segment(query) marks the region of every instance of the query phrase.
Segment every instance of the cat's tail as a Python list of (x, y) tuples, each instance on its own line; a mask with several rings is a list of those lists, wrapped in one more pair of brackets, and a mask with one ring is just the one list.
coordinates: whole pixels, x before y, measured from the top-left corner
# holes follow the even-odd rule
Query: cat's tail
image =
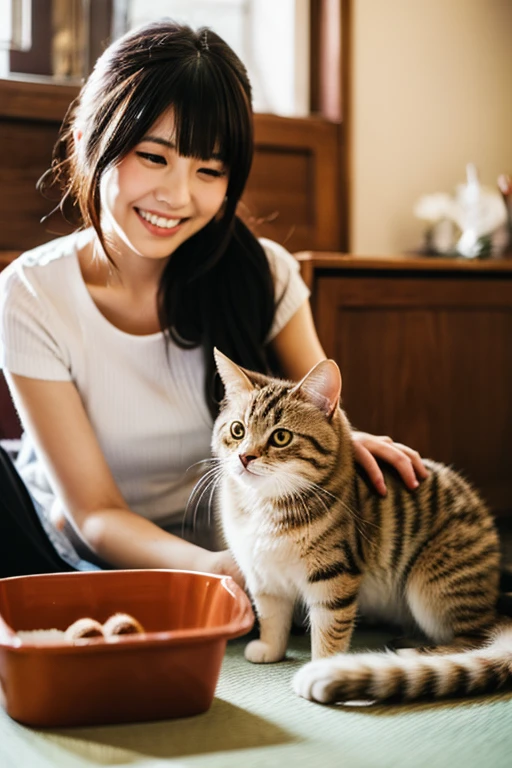
[(452, 697), (461, 697), (494, 692), (512, 683), (512, 625), (497, 628), (488, 643), (478, 649), (443, 655), (433, 653), (401, 656), (391, 652), (373, 652), (338, 655), (308, 663), (297, 672), (293, 680), (294, 691), (304, 698), (326, 704), (352, 701), (405, 702), (421, 699), (436, 699)]

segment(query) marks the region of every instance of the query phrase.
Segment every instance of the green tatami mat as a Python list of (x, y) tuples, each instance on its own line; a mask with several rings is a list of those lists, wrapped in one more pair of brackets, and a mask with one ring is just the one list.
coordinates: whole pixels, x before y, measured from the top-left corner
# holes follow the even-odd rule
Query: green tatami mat
[[(288, 661), (275, 665), (255, 666), (245, 662), (243, 655), (244, 639), (231, 643), (228, 648), (214, 701), (209, 712), (192, 718), (154, 723), (75, 729), (38, 731), (20, 726), (0, 710), (0, 768), (76, 768), (88, 766), (133, 766), (148, 768), (167, 766), (204, 766), (210, 768), (478, 768), (510, 768), (512, 764), (512, 693), (455, 702), (385, 707), (324, 707), (296, 698), (290, 688), (291, 677), (300, 664), (308, 658), (308, 637), (294, 637), (291, 641)], [(375, 647), (375, 635), (358, 633), (356, 646)]]

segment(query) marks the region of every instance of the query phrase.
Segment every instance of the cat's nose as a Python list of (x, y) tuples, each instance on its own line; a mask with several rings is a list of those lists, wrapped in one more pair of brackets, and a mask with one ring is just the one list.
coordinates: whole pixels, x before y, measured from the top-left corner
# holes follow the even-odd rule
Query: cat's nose
[(256, 459), (258, 457), (255, 455), (243, 454), (239, 454), (239, 456), (240, 460), (244, 467), (245, 468), (247, 468), (248, 464), (252, 461)]

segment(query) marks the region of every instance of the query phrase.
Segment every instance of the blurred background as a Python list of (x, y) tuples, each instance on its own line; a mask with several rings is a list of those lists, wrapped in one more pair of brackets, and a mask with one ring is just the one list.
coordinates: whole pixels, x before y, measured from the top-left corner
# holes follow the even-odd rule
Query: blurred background
[(248, 67), (253, 86), (255, 111), (297, 118), (317, 114), (342, 125), (339, 214), (344, 223), (339, 245), (355, 253), (395, 254), (421, 247), (425, 224), (413, 215), (414, 204), (424, 193), (451, 192), (465, 179), (467, 163), (474, 163), (482, 183), (496, 188), (498, 175), (512, 171), (512, 0), (319, 0), (0, 0), (0, 76), (51, 78), (55, 82), (80, 83), (107, 42), (128, 29), (164, 15), (196, 26), (209, 25), (229, 42)]

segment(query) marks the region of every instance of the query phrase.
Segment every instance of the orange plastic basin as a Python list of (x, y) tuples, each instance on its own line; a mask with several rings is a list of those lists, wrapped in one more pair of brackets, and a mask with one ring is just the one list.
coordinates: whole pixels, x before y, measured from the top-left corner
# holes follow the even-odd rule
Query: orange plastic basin
[[(37, 575), (0, 579), (0, 683), (4, 706), (11, 717), (25, 724), (40, 727), (72, 726), (154, 720), (188, 716), (207, 711), (213, 699), (227, 640), (244, 634), (252, 628), (254, 617), (248, 597), (230, 577), (174, 570), (138, 570), (134, 571), (106, 571)], [(88, 616), (103, 622), (115, 612), (125, 612), (137, 618), (146, 630), (145, 634), (92, 639), (73, 645), (60, 641), (42, 645), (22, 641), (15, 632), (52, 628), (64, 630), (78, 618)]]

